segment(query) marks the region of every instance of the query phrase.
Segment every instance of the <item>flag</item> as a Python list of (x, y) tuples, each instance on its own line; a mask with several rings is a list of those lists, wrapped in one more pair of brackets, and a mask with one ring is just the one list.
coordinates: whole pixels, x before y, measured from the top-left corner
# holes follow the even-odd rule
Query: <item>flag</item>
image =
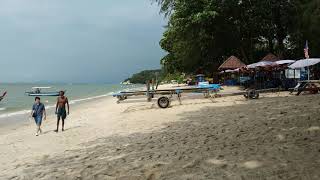
[(309, 51), (308, 42), (307, 40), (305, 46), (304, 50), (305, 58), (308, 59), (309, 59)]

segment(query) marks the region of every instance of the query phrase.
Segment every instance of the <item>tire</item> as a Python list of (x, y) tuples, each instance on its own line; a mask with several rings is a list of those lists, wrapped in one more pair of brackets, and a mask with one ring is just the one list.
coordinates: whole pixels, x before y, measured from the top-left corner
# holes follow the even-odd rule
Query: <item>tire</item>
[(159, 107), (164, 109), (169, 107), (170, 105), (170, 99), (167, 97), (160, 97), (158, 100), (158, 105)]
[(249, 90), (251, 91), (248, 91), (247, 97), (250, 99), (258, 99), (259, 97), (259, 93), (254, 90)]

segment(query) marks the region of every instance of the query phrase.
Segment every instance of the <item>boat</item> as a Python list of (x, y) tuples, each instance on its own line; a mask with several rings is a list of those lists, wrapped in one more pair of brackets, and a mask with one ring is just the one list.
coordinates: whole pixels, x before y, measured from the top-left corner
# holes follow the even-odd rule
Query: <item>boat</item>
[(32, 91), (28, 92), (26, 92), (24, 93), (28, 96), (59, 96), (60, 92), (61, 91), (46, 92), (42, 92), (42, 89), (51, 89), (51, 87), (32, 87)]
[(2, 101), (6, 95), (7, 93), (7, 91), (5, 91), (1, 97), (0, 95), (0, 101)]

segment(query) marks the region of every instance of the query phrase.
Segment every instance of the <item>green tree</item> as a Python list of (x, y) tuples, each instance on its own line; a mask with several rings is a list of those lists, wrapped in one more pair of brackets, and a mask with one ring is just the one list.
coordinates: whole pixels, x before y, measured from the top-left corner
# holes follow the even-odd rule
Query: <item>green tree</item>
[(208, 71), (212, 71), (218, 67), (228, 56), (235, 55), (241, 58), (244, 62), (249, 63), (255, 62), (267, 53), (270, 52), (277, 54), (280, 58), (298, 58), (303, 55), (302, 50), (306, 39), (310, 40), (311, 52), (315, 54), (319, 54), (320, 16), (320, 1), (318, 0), (252, 0), (248, 1), (240, 0), (155, 0), (161, 7), (161, 12), (165, 14), (169, 19), (167, 29), (160, 43), (161, 47), (169, 53), (161, 61), (164, 70), (169, 73), (184, 72), (194, 72), (201, 67)]

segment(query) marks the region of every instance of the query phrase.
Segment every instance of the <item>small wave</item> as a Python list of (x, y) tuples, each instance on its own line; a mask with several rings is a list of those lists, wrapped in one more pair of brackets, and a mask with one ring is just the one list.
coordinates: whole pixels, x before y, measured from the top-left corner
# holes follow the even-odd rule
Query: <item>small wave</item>
[(14, 116), (19, 115), (23, 115), (31, 112), (29, 111), (31, 110), (20, 110), (22, 111), (18, 111), (10, 113), (0, 115), (0, 118), (5, 118)]
[(85, 101), (92, 100), (105, 97), (112, 95), (114, 92), (110, 92), (110, 93), (105, 94), (91, 97), (79, 99), (74, 100), (70, 101), (70, 104), (75, 104), (76, 103)]
[[(74, 104), (87, 101), (101, 98), (110, 96), (116, 92), (109, 92), (109, 93), (101, 95), (85, 98), (72, 100), (71, 99), (70, 104)], [(29, 109), (24, 109), (26, 110), (22, 110), (14, 112), (9, 112), (4, 114), (0, 114), (0, 118), (6, 118), (14, 116), (21, 115), (29, 114), (31, 110)], [(46, 105), (46, 109), (50, 109), (55, 108), (55, 104), (49, 104), (51, 105)], [(6, 108), (0, 108), (0, 111), (4, 111), (8, 109)], [(136, 88), (134, 88), (129, 89), (132, 90)], [(46, 103), (48, 103), (47, 101)]]

